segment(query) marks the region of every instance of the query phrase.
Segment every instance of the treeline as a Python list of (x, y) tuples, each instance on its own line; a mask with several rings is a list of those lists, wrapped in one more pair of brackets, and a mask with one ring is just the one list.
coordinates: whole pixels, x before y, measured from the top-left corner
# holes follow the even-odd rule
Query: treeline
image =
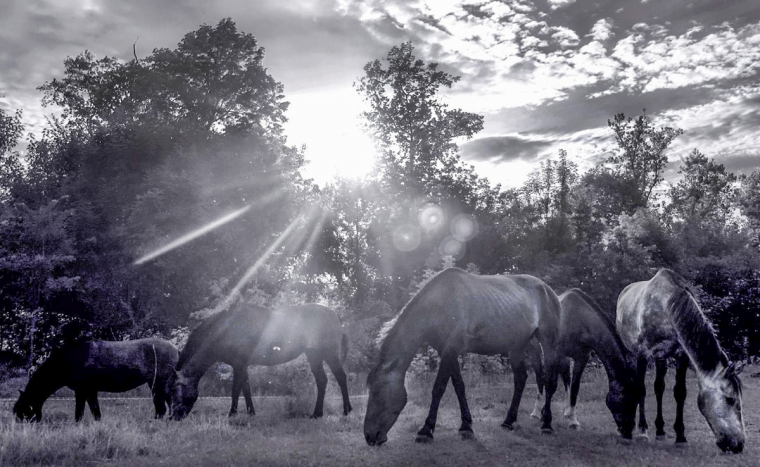
[[(322, 300), (338, 310), (351, 330), (354, 368), (359, 370), (373, 350), (371, 340), (381, 321), (394, 314), (432, 273), (452, 264), (485, 274), (528, 273), (542, 278), (558, 290), (578, 286), (597, 298), (612, 314), (617, 294), (630, 282), (649, 278), (660, 267), (671, 267), (693, 282), (727, 349), (737, 357), (760, 355), (760, 171), (739, 178), (695, 149), (680, 165), (681, 181), (667, 188), (663, 182), (668, 147), (683, 131), (654, 125), (646, 113), (634, 119), (618, 114), (607, 123), (620, 148), (601, 165), (583, 173), (564, 151), (540, 165), (520, 188), (493, 187), (461, 161), (455, 141), (473, 136), (482, 129), (483, 117), (447, 106), (440, 94), (459, 79), (414, 57), (411, 43), (391, 48), (386, 58), (368, 63), (354, 87), (368, 105), (362, 118), (378, 149), (377, 169), (365, 181), (337, 180), (322, 189), (301, 176), (305, 150), (288, 145), (283, 129), (287, 111), (284, 89), (263, 66), (264, 52), (253, 36), (238, 31), (230, 18), (187, 34), (175, 49), (157, 49), (147, 58), (124, 62), (109, 58), (98, 59), (88, 52), (66, 60), (64, 75), (40, 86), (44, 102), (64, 109), (40, 136), (30, 136), (23, 157), (16, 148), (24, 133), (20, 114), (0, 113), (0, 349), (8, 360), (34, 364), (63, 339), (61, 330), (67, 322), (89, 323), (93, 336), (110, 339), (179, 335), (194, 321), (236, 299), (271, 307), (286, 303)], [(152, 260), (135, 265), (137, 259), (225, 215), (245, 208), (237, 218)]]

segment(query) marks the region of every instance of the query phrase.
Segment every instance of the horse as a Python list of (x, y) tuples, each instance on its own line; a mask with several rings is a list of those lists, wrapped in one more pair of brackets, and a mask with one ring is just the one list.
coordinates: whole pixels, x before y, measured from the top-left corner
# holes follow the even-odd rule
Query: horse
[(745, 429), (742, 414), (742, 387), (739, 377), (742, 367), (730, 362), (720, 345), (711, 324), (701, 310), (686, 281), (670, 269), (660, 269), (651, 280), (632, 283), (622, 291), (617, 302), (617, 328), (625, 345), (637, 355), (637, 380), (640, 388), (639, 427), (641, 438), (648, 438), (645, 414), (645, 377), (649, 357), (654, 358), (656, 370), (654, 387), (657, 403), (657, 417), (655, 421), (657, 439), (664, 439), (665, 435), (662, 413), (662, 396), (664, 391), (668, 357), (674, 357), (676, 362), (676, 374), (674, 392), (676, 403), (676, 418), (674, 426), (677, 444), (686, 443), (683, 419), (683, 408), (687, 393), (685, 381), (687, 370), (691, 364), (696, 371), (699, 391), (698, 396), (698, 407), (716, 437), (717, 446), (723, 451), (742, 452), (745, 440)]
[(232, 401), (229, 416), (237, 414), (239, 394), (242, 390), (249, 416), (255, 414), (248, 378), (248, 367), (252, 365), (271, 366), (286, 363), (305, 353), (317, 385), (317, 400), (312, 419), (323, 416), (323, 405), (327, 378), (322, 362), (327, 364), (339, 384), (343, 399), (343, 412), (346, 416), (352, 409), (348, 395), (346, 375), (342, 367), (348, 352), (348, 338), (336, 313), (329, 308), (316, 304), (290, 306), (271, 311), (257, 306), (240, 303), (206, 319), (190, 334), (169, 383), (172, 399), (172, 419), (181, 420), (188, 415), (198, 397), (198, 382), (210, 365), (221, 361), (233, 367)]
[[(574, 288), (566, 291), (559, 296), (561, 307), (559, 350), (562, 357), (561, 372), (565, 385), (567, 399), (564, 415), (570, 429), (580, 429), (575, 410), (582, 374), (593, 350), (601, 361), (607, 374), (609, 390), (606, 399), (607, 406), (612, 414), (621, 435), (624, 439), (631, 439), (635, 424), (635, 417), (639, 399), (635, 357), (622, 342), (612, 318), (602, 310), (595, 300), (579, 289)], [(573, 364), (572, 378), (569, 377), (571, 360)], [(571, 383), (568, 392), (568, 382), (571, 378)]]
[(418, 348), (424, 344), (432, 346), (442, 358), (433, 387), (430, 410), (424, 425), (417, 434), (416, 442), (429, 442), (433, 440), (439, 403), (451, 378), (459, 402), (462, 422), (459, 432), (464, 439), (473, 438), (472, 421), (465, 394), (465, 388), (458, 361), (458, 356), (470, 352), (484, 355), (509, 354), (514, 373), (515, 389), (509, 411), (502, 427), (512, 430), (527, 377), (524, 351), (534, 337), (541, 343), (545, 355), (546, 401), (543, 410), (542, 433), (552, 433), (551, 400), (557, 385), (558, 357), (557, 348), (560, 308), (558, 298), (552, 289), (539, 279), (528, 275), (474, 275), (458, 268), (448, 268), (436, 275), (416, 293), (396, 317), (384, 327), (378, 361), (368, 376), (369, 395), (364, 424), (365, 441), (370, 445), (380, 445), (387, 441), (387, 435), (407, 401), (404, 376)]
[(32, 375), (24, 391), (20, 391), (20, 395), (12, 410), (18, 420), (42, 421), (42, 405), (57, 390), (65, 386), (75, 391), (75, 419), (78, 423), (83, 417), (86, 401), (95, 420), (99, 420), (101, 416), (97, 395), (98, 391), (113, 392), (125, 392), (147, 383), (152, 392), (156, 419), (165, 416), (170, 400), (166, 388), (166, 383), (178, 359), (179, 352), (175, 346), (157, 337), (127, 341), (104, 341), (82, 342), (54, 349), (49, 356)]

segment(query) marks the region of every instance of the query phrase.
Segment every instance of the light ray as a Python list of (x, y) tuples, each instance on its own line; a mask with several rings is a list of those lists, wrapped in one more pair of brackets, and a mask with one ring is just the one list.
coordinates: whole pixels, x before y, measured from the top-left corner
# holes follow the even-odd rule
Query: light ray
[(221, 311), (229, 307), (231, 303), (235, 300), (240, 293), (240, 291), (250, 280), (259, 269), (269, 258), (274, 252), (278, 248), (289, 238), (291, 234), (304, 219), (303, 214), (296, 217), (281, 233), (278, 237), (267, 249), (257, 261), (250, 267), (224, 300), (217, 305), (214, 309), (213, 314)]
[(132, 264), (139, 265), (153, 259), (189, 242), (233, 220), (249, 210), (252, 206), (248, 205), (210, 223), (173, 241), (166, 245), (140, 258)]

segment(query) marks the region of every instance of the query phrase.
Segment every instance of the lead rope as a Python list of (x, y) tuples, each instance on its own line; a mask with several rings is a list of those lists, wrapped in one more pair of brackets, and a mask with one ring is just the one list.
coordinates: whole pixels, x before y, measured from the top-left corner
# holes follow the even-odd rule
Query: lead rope
[(153, 343), (152, 346), (154, 354), (154, 375), (153, 382), (151, 387), (152, 395), (156, 396), (155, 395), (155, 386), (157, 374), (157, 356), (155, 346)]

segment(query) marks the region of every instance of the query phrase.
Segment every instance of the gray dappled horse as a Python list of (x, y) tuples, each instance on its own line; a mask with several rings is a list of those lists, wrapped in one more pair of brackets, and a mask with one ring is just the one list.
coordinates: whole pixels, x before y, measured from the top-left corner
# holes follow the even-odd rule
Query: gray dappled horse
[(166, 389), (166, 383), (178, 360), (178, 350), (169, 342), (156, 338), (148, 338), (128, 341), (98, 341), (78, 343), (53, 350), (50, 355), (32, 375), (24, 391), (20, 391), (20, 396), (13, 408), (13, 412), (19, 420), (41, 421), (43, 403), (57, 390), (65, 386), (75, 391), (75, 421), (80, 421), (84, 415), (85, 401), (89, 405), (94, 419), (99, 420), (101, 416), (97, 395), (99, 391), (112, 392), (125, 392), (147, 383), (152, 391), (156, 418), (161, 418), (166, 412), (170, 401)]
[(317, 384), (317, 401), (312, 417), (323, 416), (323, 404), (327, 378), (323, 366), (323, 361), (329, 366), (341, 389), (343, 400), (343, 412), (346, 416), (352, 409), (348, 395), (347, 378), (342, 366), (348, 352), (348, 340), (337, 314), (329, 308), (316, 304), (285, 307), (274, 311), (251, 305), (239, 303), (228, 309), (208, 318), (192, 331), (182, 352), (174, 374), (170, 378), (169, 385), (172, 398), (172, 419), (179, 420), (187, 416), (198, 397), (198, 382), (210, 365), (216, 362), (223, 362), (233, 367), (233, 383), (230, 416), (237, 413), (238, 400), (241, 390), (245, 399), (249, 415), (255, 414), (248, 378), (248, 367), (252, 365), (272, 366), (290, 361), (305, 353)]
[[(424, 442), (433, 440), (439, 403), (451, 378), (460, 406), (462, 424), (459, 431), (463, 438), (472, 438), (472, 422), (458, 361), (459, 356), (466, 353), (489, 355), (508, 353), (513, 366), (524, 368), (524, 351), (532, 338), (537, 338), (544, 350), (546, 366), (546, 401), (543, 411), (542, 432), (552, 433), (551, 399), (557, 387), (558, 356), (557, 348), (560, 307), (556, 294), (541, 280), (529, 275), (475, 275), (457, 268), (449, 268), (434, 276), (406, 305), (396, 318), (386, 325), (377, 364), (368, 376), (369, 396), (364, 425), (365, 439), (369, 445), (378, 445), (387, 441), (387, 433), (394, 424), (407, 401), (403, 378), (418, 348), (427, 343), (441, 356), (440, 367), (434, 383), (430, 410), (424, 425), (417, 435), (417, 441)], [(513, 428), (527, 375), (525, 371), (515, 371), (515, 391), (507, 417), (502, 426), (507, 429)]]
[(665, 435), (662, 413), (662, 396), (665, 388), (666, 362), (667, 357), (676, 357), (676, 376), (674, 395), (677, 404), (675, 421), (676, 443), (685, 443), (683, 409), (687, 393), (686, 386), (686, 372), (691, 364), (696, 371), (699, 390), (698, 407), (712, 429), (721, 450), (737, 453), (742, 451), (745, 440), (745, 431), (742, 413), (741, 383), (738, 375), (742, 368), (730, 362), (721, 348), (710, 323), (700, 309), (685, 280), (671, 270), (661, 269), (651, 280), (631, 284), (622, 291), (617, 301), (617, 328), (625, 345), (638, 355), (638, 378), (641, 394), (639, 424), (642, 437), (646, 437), (647, 425), (644, 411), (645, 395), (645, 380), (648, 358), (654, 358), (656, 367), (655, 392), (657, 403), (656, 434), (658, 439), (663, 439)]

